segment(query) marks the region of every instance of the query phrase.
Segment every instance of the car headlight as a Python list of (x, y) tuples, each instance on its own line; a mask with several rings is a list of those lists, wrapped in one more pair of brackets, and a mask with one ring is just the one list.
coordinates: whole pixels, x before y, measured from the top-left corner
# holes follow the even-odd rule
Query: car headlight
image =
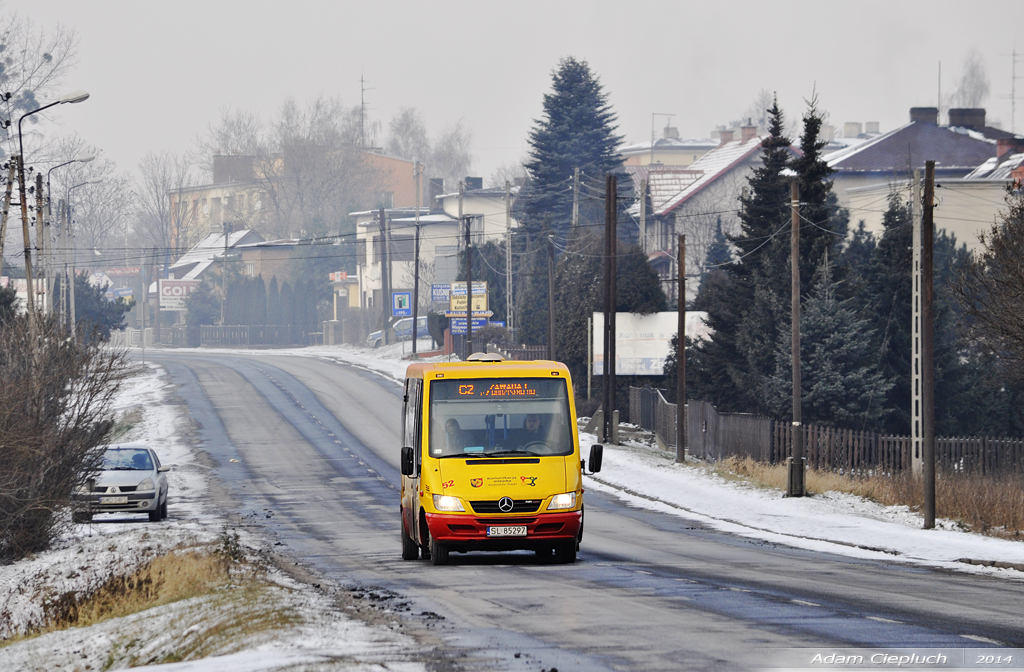
[(547, 508), (548, 510), (565, 509), (570, 509), (575, 507), (576, 501), (576, 492), (570, 492), (553, 496)]
[(434, 494), (433, 497), (434, 508), (439, 511), (462, 512), (465, 510), (459, 498), (452, 496)]
[(80, 485), (73, 488), (73, 493), (79, 495), (86, 495), (90, 494), (90, 490), (88, 485)]
[(151, 491), (155, 489), (154, 481), (150, 478), (147, 478), (140, 483), (137, 488), (137, 491)]

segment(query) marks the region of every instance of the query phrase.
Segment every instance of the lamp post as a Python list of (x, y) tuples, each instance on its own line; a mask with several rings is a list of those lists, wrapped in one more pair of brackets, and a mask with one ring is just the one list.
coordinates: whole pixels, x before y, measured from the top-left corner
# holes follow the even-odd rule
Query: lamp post
[[(75, 158), (52, 167), (47, 171), (46, 182), (47, 186), (46, 195), (46, 213), (45, 226), (50, 227), (52, 219), (52, 202), (51, 175), (54, 170), (75, 163), (86, 163), (92, 161), (96, 158), (93, 154)], [(66, 255), (66, 251), (56, 245), (62, 236), (61, 229), (58, 224), (58, 231), (56, 239), (54, 241), (56, 249), (61, 249), (62, 253)], [(48, 297), (52, 293), (51, 288), (47, 285), (46, 289)], [(52, 302), (47, 302), (47, 309), (50, 313)], [(56, 254), (50, 254), (56, 264)], [(63, 305), (65, 295), (62, 291), (62, 303)], [(65, 265), (65, 276), (66, 274), (66, 263)]]
[(27, 304), (27, 310), (31, 321), (35, 308), (31, 256), (31, 243), (28, 228), (28, 222), (27, 199), (25, 183), (25, 171), (22, 129), (22, 123), (25, 118), (54, 106), (67, 103), (79, 103), (89, 98), (89, 94), (82, 90), (64, 96), (53, 102), (26, 113), (19, 118), (18, 125), (19, 154), (18, 161), (19, 188), (25, 255), (26, 290), (28, 295)]
[(89, 180), (73, 186), (67, 189), (66, 206), (68, 213), (66, 230), (67, 234), (70, 258), (70, 276), (69, 280), (70, 290), (70, 326), (73, 333), (76, 328), (75, 295), (75, 281), (76, 277), (75, 264), (75, 248), (73, 235), (71, 229), (73, 212), (70, 205), (71, 191), (83, 186), (100, 183), (103, 180)]

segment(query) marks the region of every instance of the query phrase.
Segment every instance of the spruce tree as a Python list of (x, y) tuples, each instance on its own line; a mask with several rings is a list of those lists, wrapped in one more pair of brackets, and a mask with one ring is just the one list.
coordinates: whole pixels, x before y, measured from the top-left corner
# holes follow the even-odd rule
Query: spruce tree
[(266, 323), (269, 325), (279, 326), (284, 324), (282, 316), (280, 296), (276, 275), (273, 275), (268, 289), (267, 306), (267, 314)]
[[(871, 429), (884, 412), (884, 400), (894, 381), (880, 373), (875, 356), (873, 333), (866, 319), (857, 315), (852, 299), (842, 300), (838, 297), (831, 264), (826, 253), (815, 275), (812, 291), (804, 304), (801, 317), (801, 384), (803, 421), (809, 423), (858, 429)], [(765, 394), (769, 408), (777, 418), (789, 417), (792, 412), (791, 332), (788, 325), (779, 325), (777, 333), (776, 363), (773, 375), (766, 381)]]
[[(563, 240), (571, 222), (572, 206), (572, 177), (576, 168), (594, 180), (603, 180), (604, 174), (620, 169), (622, 161), (616, 151), (623, 137), (616, 134), (616, 117), (607, 101), (608, 96), (586, 62), (570, 57), (563, 58), (552, 73), (552, 92), (544, 95), (542, 119), (536, 121), (529, 135), (530, 159), (525, 166), (529, 174), (529, 182), (517, 200), (517, 209), (521, 209), (521, 221), (528, 230), (536, 234), (547, 228), (554, 229)], [(581, 205), (581, 220), (598, 221), (604, 204), (584, 199)]]

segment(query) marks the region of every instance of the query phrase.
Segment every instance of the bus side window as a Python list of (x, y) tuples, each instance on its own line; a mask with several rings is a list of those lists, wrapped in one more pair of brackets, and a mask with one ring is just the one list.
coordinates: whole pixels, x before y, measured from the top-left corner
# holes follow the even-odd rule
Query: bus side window
[(420, 469), (422, 445), (422, 413), (423, 381), (419, 379), (412, 379), (409, 394), (408, 426), (408, 435), (412, 442), (405, 444), (413, 446), (414, 462), (414, 475), (419, 475)]

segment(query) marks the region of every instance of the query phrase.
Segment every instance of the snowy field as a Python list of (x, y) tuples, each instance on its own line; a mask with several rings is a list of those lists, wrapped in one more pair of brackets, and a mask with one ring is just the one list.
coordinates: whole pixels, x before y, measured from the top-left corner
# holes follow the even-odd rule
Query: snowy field
[[(833, 492), (806, 498), (782, 498), (781, 493), (727, 480), (690, 465), (675, 464), (674, 455), (637, 442), (621, 447), (606, 446), (602, 473), (586, 479), (586, 488), (614, 495), (629, 505), (687, 518), (724, 532), (790, 546), (868, 559), (879, 559), (988, 575), (1016, 581), (1024, 580), (1024, 543), (981, 536), (963, 531), (952, 521), (938, 520), (936, 530), (921, 530), (921, 516), (904, 507), (884, 507), (859, 497)], [(0, 638), (9, 638), (42, 621), (41, 599), (75, 591), (89, 591), (113, 575), (128, 573), (170, 549), (217, 541), (227, 528), (227, 519), (206, 502), (210, 474), (182, 438), (187, 420), (179, 415), (182, 406), (166, 403), (173, 390), (159, 367), (149, 363), (141, 374), (132, 378), (116, 402), (120, 414), (142, 409), (141, 421), (121, 441), (146, 441), (158, 451), (164, 464), (170, 464), (171, 517), (160, 525), (149, 524), (145, 514), (96, 516), (96, 524), (80, 525), (53, 550), (0, 569)], [(202, 660), (152, 666), (164, 670), (269, 670), (304, 664), (350, 670), (421, 670), (423, 664), (402, 660), (412, 641), (388, 627), (367, 625), (346, 615), (328, 594), (271, 569), (271, 608), (289, 609), (301, 616), (291, 629), (260, 633), (258, 641), (239, 639)], [(191, 632), (232, 617), (231, 607), (209, 598), (195, 598), (89, 627), (55, 632), (0, 648), (0, 670), (109, 669), (156, 659), (172, 639), (187, 642)], [(408, 342), (373, 350), (350, 346), (322, 346), (289, 350), (237, 351), (270, 359), (285, 354), (340, 361), (401, 382), (407, 362)], [(242, 545), (259, 549), (264, 542), (239, 529)], [(597, 437), (580, 434), (584, 456)], [(428, 338), (418, 344), (421, 352), (431, 348)], [(995, 567), (993, 562), (1020, 568)]]
[[(242, 546), (261, 549), (265, 542), (230, 526), (225, 516), (208, 503), (209, 472), (181, 438), (185, 422), (179, 414), (180, 405), (166, 403), (172, 389), (159, 366), (148, 364), (142, 373), (131, 378), (116, 402), (118, 415), (142, 412), (141, 421), (119, 440), (145, 442), (155, 448), (169, 471), (169, 518), (158, 524), (149, 523), (146, 514), (105, 514), (94, 516), (94, 524), (76, 525), (72, 534), (50, 551), (0, 569), (0, 642), (43, 621), (43, 602), (71, 592), (90, 593), (112, 576), (129, 575), (152, 559), (173, 549), (219, 542), (226, 530), (239, 534)], [(252, 672), (308, 665), (307, 669), (424, 671), (423, 664), (403, 660), (413, 648), (411, 639), (392, 631), (390, 627), (371, 627), (346, 615), (337, 602), (326, 593), (269, 567), (269, 585), (256, 609), (295, 616), (297, 623), (286, 629), (261, 630), (256, 635), (227, 637), (221, 649), (214, 647), (205, 659), (150, 666), (162, 670), (200, 672), (235, 670)], [(90, 626), (57, 631), (0, 648), (0, 671), (116, 669), (164, 659), (170, 651), (188, 650), (234, 622), (253, 617), (253, 605), (206, 595)]]

